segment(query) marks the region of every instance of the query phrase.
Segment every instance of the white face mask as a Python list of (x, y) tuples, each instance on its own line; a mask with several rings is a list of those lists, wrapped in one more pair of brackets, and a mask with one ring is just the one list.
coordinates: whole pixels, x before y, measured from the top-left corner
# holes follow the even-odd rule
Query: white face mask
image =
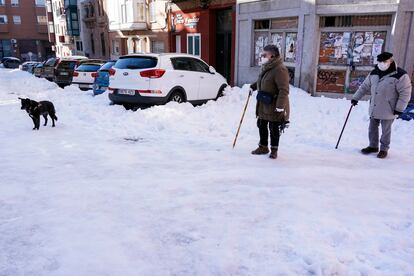
[(267, 63), (269, 60), (268, 58), (264, 57), (262, 57), (259, 62), (259, 65), (263, 65)]
[(390, 66), (390, 63), (383, 62), (379, 62), (378, 64), (378, 68), (382, 71), (386, 71)]

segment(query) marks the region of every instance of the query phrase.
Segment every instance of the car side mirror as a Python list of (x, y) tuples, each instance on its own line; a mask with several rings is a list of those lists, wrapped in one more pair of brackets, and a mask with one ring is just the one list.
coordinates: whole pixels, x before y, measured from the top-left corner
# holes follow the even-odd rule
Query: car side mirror
[(215, 74), (216, 72), (215, 68), (213, 66), (209, 66), (209, 71), (211, 74)]

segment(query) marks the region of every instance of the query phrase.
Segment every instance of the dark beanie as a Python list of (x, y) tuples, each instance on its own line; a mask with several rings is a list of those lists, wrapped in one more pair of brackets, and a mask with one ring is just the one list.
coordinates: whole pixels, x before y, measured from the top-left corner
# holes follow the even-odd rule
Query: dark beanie
[(377, 57), (377, 61), (379, 62), (383, 62), (393, 57), (393, 54), (388, 52), (384, 52), (380, 54)]
[(266, 45), (263, 49), (265, 51), (272, 53), (272, 54), (274, 57), (278, 57), (280, 55), (279, 50), (275, 45), (269, 44), (270, 45)]

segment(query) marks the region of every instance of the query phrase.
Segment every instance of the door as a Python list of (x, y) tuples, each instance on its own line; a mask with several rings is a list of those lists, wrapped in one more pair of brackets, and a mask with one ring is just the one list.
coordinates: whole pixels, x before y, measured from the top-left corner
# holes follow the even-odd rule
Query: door
[(176, 53), (181, 53), (181, 35), (176, 35), (175, 38), (176, 49)]
[(194, 71), (192, 65), (192, 61), (191, 63), (192, 58), (184, 57), (177, 57), (175, 58), (171, 58), (171, 60), (174, 70), (172, 73), (172, 77), (171, 79), (173, 82), (172, 87), (176, 86), (180, 86), (184, 88), (188, 101), (198, 100), (198, 93), (200, 82), (200, 73)]
[(199, 73), (198, 78), (199, 76), (199, 83), (200, 81), (198, 92), (198, 97), (200, 100), (213, 99), (217, 96), (220, 84), (217, 81), (216, 75), (210, 73), (209, 71), (209, 67), (207, 64), (200, 60), (192, 58), (191, 60), (192, 62), (192, 66), (193, 70)]
[(217, 72), (224, 76), (229, 83), (231, 76), (231, 72), (232, 38), (232, 9), (226, 9), (224, 10), (218, 10), (216, 13), (216, 57), (215, 61), (216, 67)]

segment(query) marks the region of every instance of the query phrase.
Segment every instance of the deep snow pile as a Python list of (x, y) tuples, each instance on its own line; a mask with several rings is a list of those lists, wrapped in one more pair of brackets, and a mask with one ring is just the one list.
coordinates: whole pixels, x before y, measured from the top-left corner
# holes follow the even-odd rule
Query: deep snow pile
[[(249, 107), (236, 149), (232, 150), (231, 146), (247, 94), (247, 87), (228, 90), (226, 97), (196, 108), (188, 104), (170, 104), (132, 112), (117, 106), (110, 106), (106, 95), (95, 97), (74, 87), (58, 88), (55, 84), (35, 78), (24, 72), (0, 69), (0, 275), (314, 275), (398, 275), (414, 273), (414, 222), (413, 123), (398, 120), (394, 125), (392, 143), (389, 158), (385, 160), (359, 154), (358, 149), (367, 145), (368, 104), (362, 103), (353, 111), (339, 150), (333, 149), (349, 105), (348, 101), (309, 97), (304, 91), (291, 87), (292, 125), (281, 138), (280, 158), (274, 161), (262, 156), (252, 156), (248, 153), (256, 146), (258, 138), (254, 115), (254, 98)], [(41, 126), (40, 131), (32, 131), (32, 121), (20, 108), (18, 96), (54, 101), (59, 119), (55, 128)]]

